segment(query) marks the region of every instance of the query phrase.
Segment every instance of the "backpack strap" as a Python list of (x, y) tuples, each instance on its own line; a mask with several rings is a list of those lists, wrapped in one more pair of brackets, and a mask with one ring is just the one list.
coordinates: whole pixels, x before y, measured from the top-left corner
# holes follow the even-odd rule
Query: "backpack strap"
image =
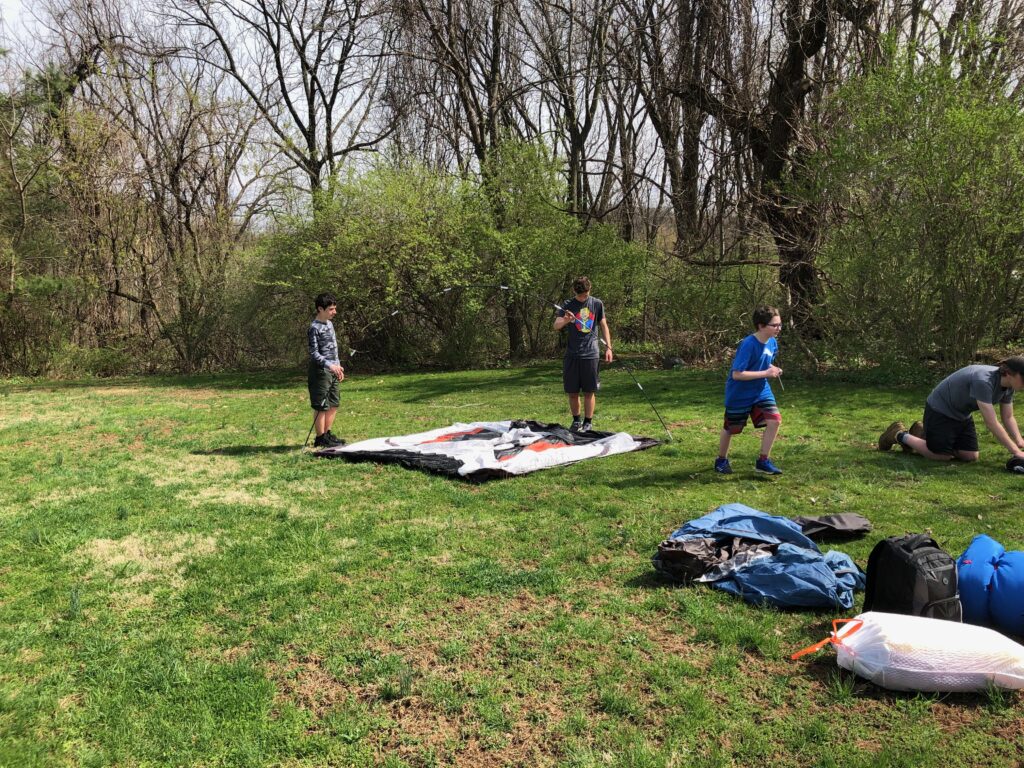
[(866, 580), (864, 606), (864, 611), (870, 611), (875, 600), (875, 594), (877, 590), (877, 572), (878, 564), (883, 552), (888, 545), (888, 539), (884, 539), (876, 544), (869, 556), (866, 569)]
[(904, 537), (898, 541), (899, 548), (909, 553), (923, 546), (928, 546), (940, 548), (933, 538), (928, 533), (919, 533), (921, 534), (909, 535)]

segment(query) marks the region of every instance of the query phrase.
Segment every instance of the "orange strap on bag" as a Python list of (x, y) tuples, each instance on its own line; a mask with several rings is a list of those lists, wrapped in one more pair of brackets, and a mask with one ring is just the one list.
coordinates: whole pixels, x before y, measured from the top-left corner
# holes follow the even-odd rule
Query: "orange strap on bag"
[(863, 626), (863, 620), (847, 618), (833, 620), (833, 630), (830, 636), (812, 645), (798, 651), (790, 656), (791, 660), (795, 660), (803, 656), (817, 651), (829, 643), (837, 644), (841, 642), (838, 637), (839, 624), (853, 623), (856, 625), (846, 633), (846, 636), (851, 635)]

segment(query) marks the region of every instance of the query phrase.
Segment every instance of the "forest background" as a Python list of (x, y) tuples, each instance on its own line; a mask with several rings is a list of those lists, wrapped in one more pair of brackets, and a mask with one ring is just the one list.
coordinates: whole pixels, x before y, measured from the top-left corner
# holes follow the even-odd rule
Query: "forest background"
[(34, 7), (31, 28), (4, 31), (0, 111), (0, 375), (71, 376), (289, 366), (301, 363), (314, 294), (331, 289), (339, 298), (338, 337), (377, 366), (490, 366), (556, 353), (549, 301), (566, 299), (573, 275), (589, 274), (608, 308), (619, 352), (679, 358), (691, 365), (718, 361), (748, 329), (750, 308), (767, 301), (783, 308), (787, 362), (818, 369), (871, 368), (900, 379), (1021, 348), (1024, 228), (1024, 0), (516, 0), (52, 0)]

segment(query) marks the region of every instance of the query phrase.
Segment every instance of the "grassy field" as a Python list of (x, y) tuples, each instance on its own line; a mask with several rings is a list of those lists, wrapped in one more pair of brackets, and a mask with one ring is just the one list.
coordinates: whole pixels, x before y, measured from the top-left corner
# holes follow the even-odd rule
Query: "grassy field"
[[(1022, 480), (1002, 470), (1004, 451), (984, 434), (980, 464), (948, 466), (872, 449), (879, 432), (895, 417), (918, 419), (926, 392), (787, 378), (780, 400), (784, 421), (774, 457), (786, 475), (772, 480), (752, 473), (757, 443), (748, 432), (733, 442), (734, 476), (714, 475), (723, 374), (645, 371), (639, 377), (673, 429), (676, 443), (477, 487), (399, 468), (318, 460), (299, 448), (310, 424), (304, 382), (300, 375), (232, 376), (77, 383), (7, 382), (0, 398), (0, 765), (403, 766), (934, 766), (1019, 765), (1024, 758), (1024, 704), (1012, 694), (929, 696), (894, 694), (837, 672), (831, 650), (792, 663), (788, 654), (826, 635), (834, 614), (760, 610), (706, 588), (676, 588), (656, 580), (649, 559), (667, 533), (683, 522), (733, 500), (782, 516), (857, 511), (875, 522), (871, 536), (840, 546), (863, 566), (872, 545), (883, 536), (929, 529), (955, 557), (978, 532), (988, 532), (1010, 548), (1023, 548)], [(350, 439), (421, 431), (459, 421), (515, 417), (566, 422), (557, 363), (504, 371), (350, 377), (334, 432)], [(604, 374), (596, 427), (665, 437), (628, 375), (614, 368)]]

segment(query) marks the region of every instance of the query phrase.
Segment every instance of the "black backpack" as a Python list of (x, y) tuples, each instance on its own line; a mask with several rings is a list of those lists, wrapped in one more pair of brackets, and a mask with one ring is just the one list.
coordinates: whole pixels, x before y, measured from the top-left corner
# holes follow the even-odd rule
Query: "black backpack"
[(958, 593), (956, 564), (953, 558), (947, 553), (927, 534), (909, 534), (901, 537), (890, 537), (879, 542), (872, 551), (868, 559), (864, 610), (921, 616), (958, 622), (962, 620), (962, 611)]

